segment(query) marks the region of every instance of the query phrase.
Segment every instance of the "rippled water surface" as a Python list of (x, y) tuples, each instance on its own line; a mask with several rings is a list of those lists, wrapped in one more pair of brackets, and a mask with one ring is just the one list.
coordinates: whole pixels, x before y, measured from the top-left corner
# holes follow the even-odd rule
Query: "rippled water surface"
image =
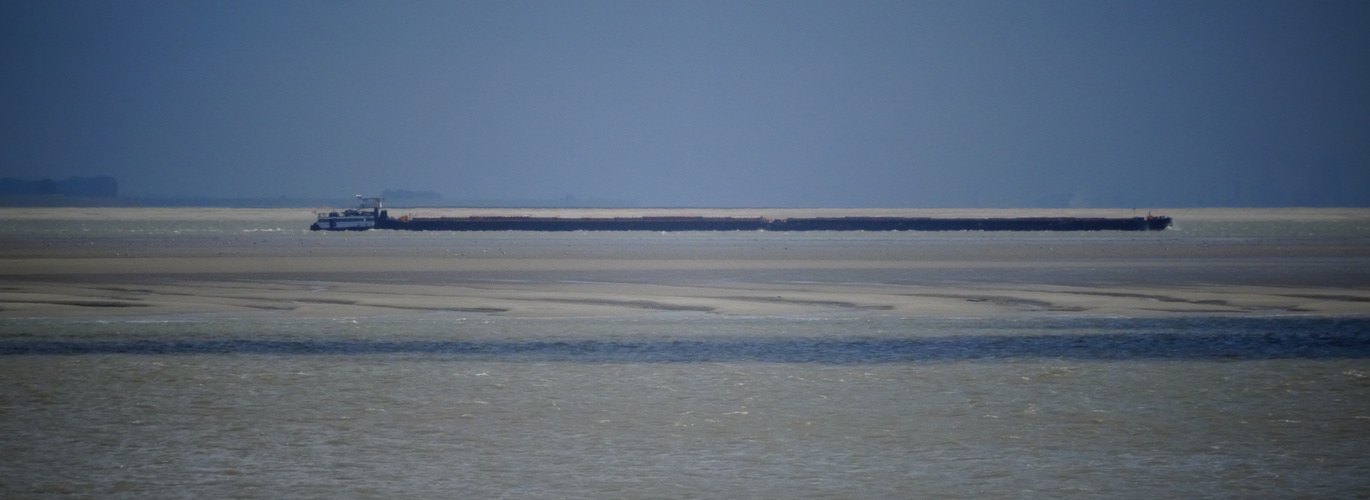
[(161, 497), (287, 496), (564, 498), (735, 497), (903, 498), (908, 497), (1344, 497), (1370, 494), (1370, 321), (1354, 319), (1270, 318), (1111, 319), (731, 318), (686, 314), (630, 318), (531, 319), (439, 314), (364, 318), (235, 318), (210, 315), (151, 319), (11, 319), (0, 323), (0, 486), (4, 496)]

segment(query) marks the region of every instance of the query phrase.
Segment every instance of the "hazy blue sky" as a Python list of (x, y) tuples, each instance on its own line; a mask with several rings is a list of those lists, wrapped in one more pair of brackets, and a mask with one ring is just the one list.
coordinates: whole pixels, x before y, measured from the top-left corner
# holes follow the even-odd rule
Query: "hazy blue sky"
[(1266, 1), (763, 1), (269, 1), (3, 0), (0, 14), (0, 177), (116, 176), (124, 193), (142, 195), (339, 197), (391, 189), (431, 190), (453, 199), (590, 198), (632, 200), (643, 206), (1017, 206), (1370, 205), (1370, 2)]

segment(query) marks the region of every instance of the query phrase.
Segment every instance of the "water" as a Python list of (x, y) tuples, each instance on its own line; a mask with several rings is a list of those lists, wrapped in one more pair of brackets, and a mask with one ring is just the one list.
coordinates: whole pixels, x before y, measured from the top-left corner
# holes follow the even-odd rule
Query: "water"
[[(838, 308), (794, 315), (726, 315), (692, 311), (649, 311), (625, 316), (527, 317), (455, 312), (313, 316), (280, 311), (11, 316), (0, 320), (0, 495), (7, 498), (461, 497), (466, 498), (951, 498), (1362, 497), (1370, 495), (1370, 319), (1362, 314), (1336, 316), (1275, 312), (1134, 317), (1062, 313), (902, 315), (887, 311)], [(80, 226), (81, 221), (29, 228), (0, 224), (9, 257), (116, 253), (275, 255), (320, 247), (341, 256), (483, 254), (639, 259), (783, 259), (795, 251), (807, 258), (1012, 259), (1021, 252), (1069, 262), (1103, 252), (1121, 261), (1155, 253), (1197, 261), (1160, 276), (1152, 268), (1086, 268), (885, 270), (604, 271), (291, 274), (290, 279), (324, 278), (362, 283), (578, 283), (869, 283), (883, 287), (990, 282), (1049, 284), (1251, 282), (1264, 287), (1319, 282), (1359, 304), (1367, 274), (1362, 253), (1367, 233), (1354, 220), (1301, 229), (1285, 222), (1216, 221), (1158, 235), (1080, 234), (518, 234), (308, 234), (267, 220)], [(245, 273), (136, 278), (254, 283), (271, 278)], [(1284, 248), (1273, 269), (1249, 247), (1262, 239)], [(1240, 276), (1208, 265), (1211, 254), (1244, 271)], [(9, 276), (0, 287), (19, 290), (32, 278)], [(110, 276), (62, 278), (101, 283)]]
[(66, 319), (10, 320), (0, 346), (4, 467), (0, 483), (9, 494), (117, 497), (351, 496), (570, 497), (752, 496), (763, 497), (1063, 497), (1260, 496), (1276, 492), (1333, 497), (1370, 491), (1370, 320), (1299, 318), (1114, 319), (722, 318), (681, 314), (647, 318), (546, 319), (435, 315), (358, 318), (238, 318), (202, 316), (165, 321)]

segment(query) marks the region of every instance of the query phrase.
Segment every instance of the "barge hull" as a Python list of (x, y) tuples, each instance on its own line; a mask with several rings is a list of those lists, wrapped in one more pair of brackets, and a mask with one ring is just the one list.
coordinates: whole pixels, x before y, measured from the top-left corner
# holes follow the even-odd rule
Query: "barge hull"
[(687, 217), (593, 218), (493, 217), (391, 219), (383, 213), (376, 219), (375, 228), (382, 229), (428, 231), (648, 231), (663, 232), (688, 231), (1142, 231), (1167, 229), (1171, 224), (1171, 217), (1091, 218), (1044, 217), (1038, 218), (912, 218), (890, 217), (793, 218), (784, 219)]

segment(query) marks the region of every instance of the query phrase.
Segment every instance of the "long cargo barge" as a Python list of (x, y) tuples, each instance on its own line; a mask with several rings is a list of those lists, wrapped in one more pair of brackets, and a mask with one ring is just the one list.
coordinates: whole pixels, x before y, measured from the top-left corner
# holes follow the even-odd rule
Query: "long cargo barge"
[(404, 216), (392, 219), (382, 207), (381, 198), (364, 198), (361, 207), (343, 212), (319, 213), (318, 221), (310, 228), (314, 230), (349, 230), (382, 229), (424, 231), (646, 231), (663, 232), (686, 231), (1121, 231), (1163, 230), (1171, 226), (1172, 218), (1162, 216), (1122, 218), (1035, 217), (1007, 218), (848, 217), (779, 218), (775, 219), (760, 217), (750, 218), (687, 216), (660, 216), (597, 218), (581, 218), (506, 216), (441, 217), (427, 218)]

